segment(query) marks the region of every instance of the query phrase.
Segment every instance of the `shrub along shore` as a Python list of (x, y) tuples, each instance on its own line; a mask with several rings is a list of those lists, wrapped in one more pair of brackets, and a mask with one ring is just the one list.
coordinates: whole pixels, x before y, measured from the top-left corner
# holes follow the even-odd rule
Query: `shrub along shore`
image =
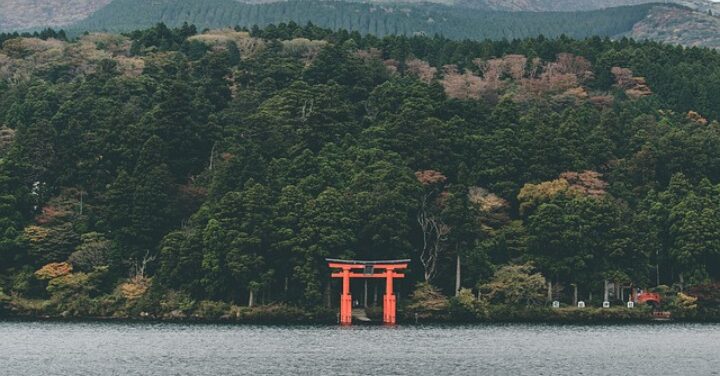
[[(301, 307), (284, 304), (269, 304), (250, 307), (214, 301), (188, 302), (183, 308), (165, 302), (151, 307), (144, 302), (138, 301), (130, 305), (116, 306), (114, 310), (99, 310), (100, 301), (78, 302), (76, 307), (55, 305), (51, 300), (30, 300), (19, 298), (14, 299), (0, 293), (0, 320), (27, 320), (36, 321), (49, 320), (72, 321), (130, 321), (208, 323), (219, 323), (291, 325), (296, 324), (336, 324), (338, 320), (338, 307)], [(521, 323), (595, 324), (615, 324), (665, 322), (720, 322), (720, 310), (705, 309), (701, 310), (672, 308), (670, 320), (658, 320), (653, 316), (651, 307), (642, 306), (627, 308), (620, 302), (610, 308), (588, 306), (584, 308), (569, 306), (554, 308), (546, 305), (534, 306), (499, 304), (488, 304), (462, 292), (458, 296), (446, 299), (442, 302), (426, 302), (420, 306), (417, 301), (410, 300), (398, 309), (398, 324), (403, 325), (430, 324)], [(365, 310), (372, 324), (382, 323), (382, 306), (370, 306)], [(364, 324), (357, 320), (353, 323)]]
[[(639, 323), (696, 322), (720, 323), (720, 311), (688, 315), (673, 315), (670, 320), (655, 319), (650, 310), (643, 308), (630, 309), (621, 307), (609, 308), (576, 308), (572, 307), (555, 309), (547, 307), (535, 308), (504, 306), (496, 306), (481, 316), (448, 310), (431, 317), (415, 317), (407, 311), (399, 311), (398, 325), (450, 324), (534, 323), (541, 324), (601, 324), (605, 325)], [(271, 305), (250, 308), (246, 307), (239, 309), (235, 307), (226, 311), (210, 312), (199, 310), (188, 313), (171, 312), (160, 315), (142, 312), (135, 316), (123, 315), (99, 316), (75, 316), (66, 312), (56, 313), (41, 313), (13, 312), (0, 315), (0, 321), (53, 321), (84, 322), (88, 321), (204, 323), (252, 324), (275, 325), (333, 325), (338, 323), (337, 310), (324, 308), (306, 309), (284, 305)], [(372, 321), (368, 322), (353, 321), (353, 324), (382, 324), (382, 311), (377, 309), (378, 315), (369, 315)]]
[[(659, 295), (660, 307), (641, 304), (629, 309), (626, 302), (611, 298), (610, 307), (602, 309), (602, 302), (590, 298), (582, 307), (563, 303), (554, 308), (549, 301), (559, 294), (547, 295), (545, 278), (534, 270), (531, 264), (505, 266), (498, 269), (490, 280), (474, 289), (461, 288), (455, 296), (449, 297), (431, 283), (418, 283), (410, 295), (400, 299), (397, 315), (399, 324), (452, 323), (507, 323), (512, 322), (605, 324), (659, 321), (652, 311), (662, 310), (674, 321), (703, 322), (720, 322), (720, 290), (717, 285), (696, 286), (686, 290), (679, 286), (659, 286), (651, 290)], [(196, 300), (186, 293), (166, 288), (147, 279), (147, 283), (129, 282), (119, 285), (109, 294), (97, 294), (97, 289), (88, 289), (87, 286), (102, 286), (107, 274), (107, 268), (97, 268), (91, 273), (71, 273), (70, 264), (56, 263), (42, 268), (35, 273), (36, 288), (43, 288), (49, 293), (47, 298), (29, 298), (16, 294), (7, 295), (0, 288), (0, 318), (26, 319), (95, 320), (135, 320), (181, 322), (216, 322), (258, 324), (333, 324), (338, 322), (338, 303), (329, 289), (322, 305), (297, 305), (275, 302), (266, 302), (262, 296), (250, 307), (221, 301)], [(364, 310), (371, 322), (382, 323), (382, 307), (374, 303)]]

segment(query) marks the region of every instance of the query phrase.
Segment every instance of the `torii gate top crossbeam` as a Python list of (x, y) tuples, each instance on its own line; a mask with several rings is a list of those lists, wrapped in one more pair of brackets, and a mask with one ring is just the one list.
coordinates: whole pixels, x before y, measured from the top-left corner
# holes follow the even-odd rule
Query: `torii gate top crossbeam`
[[(381, 267), (378, 265), (388, 265), (399, 266), (403, 264), (407, 264), (411, 261), (410, 259), (388, 260), (348, 260), (340, 259), (326, 258), (326, 261), (331, 265), (336, 264), (345, 266), (356, 265), (360, 267), (367, 265), (372, 265), (377, 267)], [(336, 267), (341, 267), (340, 265)]]
[[(347, 270), (360, 269), (367, 269), (368, 267), (372, 270), (383, 269), (389, 272), (401, 269), (406, 269), (410, 260), (385, 260), (373, 261), (351, 260), (330, 259), (326, 259), (330, 268)], [(359, 277), (359, 275), (354, 275), (351, 277)], [(366, 273), (367, 278), (370, 273)]]

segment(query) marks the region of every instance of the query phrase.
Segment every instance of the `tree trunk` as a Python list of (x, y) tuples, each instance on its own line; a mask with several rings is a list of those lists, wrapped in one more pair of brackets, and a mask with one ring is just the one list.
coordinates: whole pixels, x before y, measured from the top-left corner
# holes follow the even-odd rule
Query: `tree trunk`
[(684, 278), (683, 273), (679, 273), (679, 278), (680, 290), (681, 292), (684, 291)]
[(578, 299), (578, 289), (576, 284), (573, 284), (574, 291), (573, 296), (573, 306), (577, 307)]
[(287, 301), (289, 297), (289, 278), (285, 276), (284, 281), (283, 289), (283, 293), (282, 297), (283, 301)]
[(377, 307), (378, 297), (378, 286), (376, 282), (374, 285), (373, 302), (373, 306), (376, 307)]
[(604, 280), (604, 298), (603, 302), (605, 302), (609, 301), (609, 284), (608, 280)]
[(326, 285), (326, 289), (325, 294), (326, 304), (327, 308), (332, 308), (332, 289), (331, 284), (329, 281)]
[(209, 171), (211, 171), (213, 170), (214, 162), (214, 158), (215, 150), (217, 143), (218, 142), (214, 143), (211, 149), (209, 165)]
[(547, 295), (547, 300), (548, 302), (552, 302), (553, 301), (552, 286), (552, 282), (549, 281), (547, 285), (548, 286)]
[(367, 308), (368, 306), (368, 281), (366, 278), (364, 281), (364, 286), (363, 303), (363, 307)]
[(671, 286), (674, 282), (675, 275), (674, 272), (674, 267), (672, 263), (671, 262), (670, 269), (670, 284)]
[(249, 292), (248, 307), (253, 307), (254, 303), (254, 291), (251, 289)]
[(659, 260), (659, 253), (656, 249), (656, 287), (660, 285), (660, 277)]
[(461, 288), (461, 261), (459, 253), (456, 257), (456, 273), (455, 296), (458, 296)]

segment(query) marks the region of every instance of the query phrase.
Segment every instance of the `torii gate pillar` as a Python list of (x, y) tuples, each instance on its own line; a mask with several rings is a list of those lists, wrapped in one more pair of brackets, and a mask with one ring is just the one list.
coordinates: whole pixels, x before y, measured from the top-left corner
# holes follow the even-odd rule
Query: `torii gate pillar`
[(394, 274), (391, 268), (386, 274), (386, 292), (384, 296), (383, 312), (384, 316), (384, 323), (389, 324), (396, 324), (396, 297), (393, 292), (393, 282)]
[[(339, 269), (342, 271), (331, 273), (332, 278), (342, 278), (342, 292), (340, 302), (340, 324), (349, 326), (352, 322), (352, 299), (350, 291), (350, 278), (385, 278), (386, 286), (385, 294), (383, 298), (383, 323), (392, 325), (396, 323), (396, 297), (393, 290), (393, 284), (394, 278), (404, 278), (404, 274), (397, 273), (396, 270), (406, 269), (410, 260), (369, 261), (347, 260), (327, 259), (330, 268), (335, 269)], [(361, 273), (352, 271), (362, 269)], [(385, 271), (376, 272), (377, 268)]]
[(343, 268), (342, 275), (342, 280), (343, 282), (341, 299), (340, 320), (341, 324), (345, 324), (349, 325), (352, 320), (352, 298), (350, 292), (350, 268)]

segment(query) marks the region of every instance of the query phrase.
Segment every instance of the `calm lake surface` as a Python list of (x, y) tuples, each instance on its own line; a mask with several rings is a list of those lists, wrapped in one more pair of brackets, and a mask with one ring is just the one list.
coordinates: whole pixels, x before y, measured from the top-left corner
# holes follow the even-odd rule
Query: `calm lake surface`
[(394, 328), (357, 326), (348, 328), (330, 326), (302, 327), (110, 323), (0, 322), (0, 375), (338, 375), (654, 375), (720, 375), (720, 325), (682, 324), (599, 326), (507, 325), (450, 326), (399, 326)]

